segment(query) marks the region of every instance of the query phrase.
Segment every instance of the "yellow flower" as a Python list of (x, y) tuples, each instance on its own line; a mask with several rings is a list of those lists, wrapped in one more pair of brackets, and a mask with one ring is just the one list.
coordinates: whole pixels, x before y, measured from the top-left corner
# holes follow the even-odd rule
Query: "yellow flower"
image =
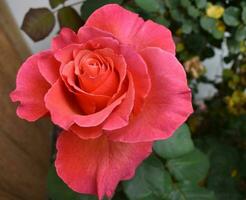
[(227, 96), (225, 99), (227, 106), (228, 110), (233, 114), (237, 115), (246, 114), (246, 92), (244, 91), (239, 91), (237, 90), (233, 92), (232, 96)]
[(217, 19), (221, 18), (224, 12), (224, 8), (222, 6), (218, 5), (214, 5), (210, 3), (209, 3), (207, 8), (206, 10), (206, 14), (207, 16), (212, 18)]
[(241, 41), (240, 44), (240, 51), (241, 53), (245, 53), (246, 51), (246, 42), (245, 41)]

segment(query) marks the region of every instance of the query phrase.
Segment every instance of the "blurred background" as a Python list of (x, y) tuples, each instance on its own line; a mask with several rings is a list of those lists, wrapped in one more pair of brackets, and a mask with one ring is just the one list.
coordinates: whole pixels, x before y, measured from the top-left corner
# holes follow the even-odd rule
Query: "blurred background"
[[(49, 197), (54, 200), (66, 199), (86, 199), (69, 191), (57, 178), (53, 168), (49, 174), (48, 193), (47, 192), (47, 173), (50, 163), (50, 142), (51, 125), (45, 120), (32, 124), (24, 122), (16, 117), (15, 108), (9, 101), (8, 93), (15, 87), (15, 79), (18, 68), (23, 60), (31, 54), (49, 48), (51, 39), (58, 33), (61, 27), (69, 27), (76, 31), (96, 8), (108, 3), (117, 3), (132, 11), (136, 12), (145, 19), (150, 19), (169, 28), (172, 32), (176, 45), (177, 57), (184, 66), (193, 95), (193, 104), (195, 111), (187, 122), (187, 127), (178, 131), (190, 135), (181, 143), (174, 141), (181, 146), (191, 142), (192, 152), (185, 152), (177, 158), (161, 153), (168, 148), (172, 149), (169, 144), (155, 146), (154, 151), (163, 168), (154, 168), (153, 174), (157, 173), (157, 176), (151, 175), (153, 183), (144, 184), (137, 177), (151, 172), (138, 171), (136, 176), (132, 181), (125, 184), (121, 184), (115, 196), (120, 200), (161, 199), (165, 200), (180, 199), (197, 200), (201, 199), (242, 200), (246, 198), (246, 93), (246, 1), (232, 0), (95, 0), (24, 0), (20, 1), (12, 0), (0, 0), (0, 107), (0, 150), (3, 154), (0, 159), (0, 199), (38, 199), (44, 199)], [(38, 27), (32, 27), (33, 14), (40, 8), (46, 8), (55, 21), (50, 24), (42, 24)], [(170, 180), (159, 184), (168, 189), (159, 194), (154, 187), (158, 178), (158, 172), (162, 174), (164, 169)], [(173, 184), (183, 193), (185, 198), (181, 197), (179, 192), (173, 188)], [(34, 33), (40, 32), (39, 28), (45, 30), (41, 36)], [(194, 154), (193, 146), (202, 153)], [(182, 184), (187, 182), (192, 183), (192, 187)], [(55, 189), (61, 191), (54, 194)], [(30, 8), (34, 9), (30, 15)], [(140, 186), (134, 189), (134, 185)], [(29, 26), (25, 26), (28, 22)]]

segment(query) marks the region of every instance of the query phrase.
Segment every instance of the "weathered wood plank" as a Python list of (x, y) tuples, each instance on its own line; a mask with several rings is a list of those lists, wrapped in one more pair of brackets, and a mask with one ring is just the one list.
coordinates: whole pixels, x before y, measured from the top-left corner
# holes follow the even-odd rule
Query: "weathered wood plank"
[(10, 91), (14, 89), (17, 70), (23, 58), (30, 54), (26, 47), (14, 22), (11, 18), (7, 8), (2, 0), (0, 2), (0, 151), (2, 155), (0, 157), (0, 199), (17, 200), (42, 200), (46, 198), (46, 181), (47, 171), (49, 163), (50, 145), (49, 132), (50, 134), (50, 125), (46, 120), (35, 123), (29, 123), (17, 118), (15, 111), (16, 107), (10, 102), (9, 95)]

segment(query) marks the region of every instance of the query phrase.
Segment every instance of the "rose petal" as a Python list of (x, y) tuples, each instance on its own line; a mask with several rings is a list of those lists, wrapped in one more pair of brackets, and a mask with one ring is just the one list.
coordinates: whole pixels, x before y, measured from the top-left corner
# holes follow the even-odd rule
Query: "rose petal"
[(62, 78), (67, 87), (69, 91), (73, 93), (78, 101), (76, 101), (80, 107), (81, 107), (85, 114), (90, 114), (96, 112), (96, 110), (100, 110), (104, 108), (106, 106), (110, 99), (110, 97), (105, 95), (98, 95), (86, 92), (76, 85), (76, 77), (74, 71), (75, 71), (75, 67), (73, 62), (70, 62), (62, 67), (61, 72)]
[(116, 141), (129, 142), (138, 142), (158, 140), (170, 137), (173, 133), (188, 117), (193, 111), (191, 101), (191, 93), (187, 85), (186, 76), (183, 68), (174, 55), (157, 48), (151, 47), (153, 48), (147, 48), (140, 53), (149, 67), (149, 72), (151, 79), (152, 87), (148, 97), (146, 99), (142, 112), (135, 117), (128, 126), (125, 127), (116, 131), (112, 131), (111, 138)]
[(79, 41), (77, 36), (76, 33), (74, 33), (71, 29), (67, 28), (62, 28), (62, 29), (58, 35), (52, 39), (52, 43), (51, 46), (52, 50), (56, 51), (57, 50), (63, 48), (68, 45), (74, 43), (78, 43)]
[(104, 31), (112, 34), (123, 43), (129, 43), (136, 33), (140, 28), (144, 22), (143, 19), (139, 18), (138, 15), (123, 8), (116, 4), (109, 4), (107, 5), (102, 7), (98, 9), (93, 13), (90, 16), (87, 20), (85, 26), (101, 29), (99, 30)]
[(54, 53), (54, 57), (63, 64), (65, 64), (74, 59), (73, 54), (74, 51), (81, 49), (83, 45), (81, 44), (73, 44), (69, 45), (61, 49), (59, 49)]
[(17, 109), (17, 115), (21, 118), (25, 119), (29, 121), (34, 121), (45, 115), (47, 113), (47, 109), (45, 107), (44, 100), (44, 96), (50, 87), (50, 85), (43, 77), (40, 73), (38, 67), (37, 61), (38, 61), (39, 54), (35, 54), (27, 59), (22, 65), (19, 70), (17, 75), (16, 84), (16, 88), (10, 95), (12, 102), (20, 101), (20, 104)]
[(38, 60), (38, 64), (39, 70), (43, 77), (51, 84), (52, 84), (58, 80), (59, 76), (59, 70), (60, 64), (54, 57), (53, 53), (50, 51), (44, 51), (46, 52), (41, 52), (39, 57)]
[(112, 34), (124, 44), (129, 44), (133, 45), (136, 49), (140, 50), (146, 47), (159, 47), (174, 54), (175, 54), (175, 45), (170, 30), (163, 26), (155, 23), (150, 20), (144, 22), (142, 18), (138, 17), (138, 15), (127, 10), (123, 8), (116, 4), (110, 4), (100, 8), (93, 13), (88, 19), (85, 26), (101, 29), (100, 30), (108, 32)]
[(55, 163), (56, 169), (58, 174), (68, 186), (76, 192), (90, 194), (97, 194), (100, 200), (102, 199), (105, 194), (110, 198), (113, 194), (115, 189), (120, 180), (130, 179), (134, 174), (136, 168), (151, 152), (152, 143), (142, 143), (130, 144), (110, 141), (104, 136), (96, 139), (86, 140), (81, 139), (72, 133), (63, 131), (59, 137), (57, 143), (57, 155)]
[(101, 30), (94, 27), (88, 27), (84, 26), (80, 28), (77, 35), (78, 35), (79, 41), (80, 43), (84, 43), (90, 40), (101, 37), (105, 37), (112, 38), (113, 40), (113, 35), (107, 32)]
[(134, 50), (128, 46), (123, 46), (122, 44), (121, 48), (121, 52), (123, 55), (127, 64), (127, 69), (131, 72), (133, 79), (136, 92), (136, 94), (134, 106), (134, 113), (138, 113), (141, 109), (146, 97), (148, 96), (151, 86), (151, 83), (150, 78), (148, 73), (148, 69), (146, 64), (142, 57)]
[(125, 97), (125, 94), (120, 97), (111, 104), (99, 111), (95, 113), (87, 115), (82, 115), (81, 109), (79, 108), (75, 98), (74, 94), (68, 91), (61, 79), (59, 79), (51, 88), (48, 92), (45, 97), (45, 104), (47, 108), (50, 112), (51, 118), (53, 122), (68, 131), (71, 125), (76, 124), (82, 127), (86, 127), (97, 126), (103, 122), (109, 116), (113, 109), (120, 104)]
[(132, 43), (136, 45), (139, 50), (140, 50), (147, 47), (157, 47), (162, 48), (162, 49), (171, 53), (175, 54), (175, 45), (174, 40), (173, 40), (171, 31), (162, 25), (157, 24), (150, 20), (147, 20), (143, 25), (138, 31), (134, 37)]
[(126, 98), (123, 101), (111, 114), (107, 119), (104, 124), (103, 127), (104, 130), (113, 130), (121, 128), (127, 125), (128, 125), (129, 118), (132, 111), (134, 105), (135, 93), (134, 85), (132, 77), (130, 73), (129, 72), (128, 77), (129, 81), (128, 90), (126, 94)]
[(76, 135), (82, 139), (94, 139), (100, 137), (103, 133), (101, 126), (91, 127), (86, 128), (82, 127), (79, 127), (79, 126), (75, 124), (71, 126), (69, 130), (76, 134), (78, 134)]
[(94, 38), (90, 40), (89, 40), (85, 43), (85, 47), (88, 49), (94, 50), (95, 49), (99, 49), (108, 48), (113, 50), (115, 54), (116, 53), (119, 53), (120, 48), (119, 43), (119, 41), (111, 37), (96, 37), (98, 38)]

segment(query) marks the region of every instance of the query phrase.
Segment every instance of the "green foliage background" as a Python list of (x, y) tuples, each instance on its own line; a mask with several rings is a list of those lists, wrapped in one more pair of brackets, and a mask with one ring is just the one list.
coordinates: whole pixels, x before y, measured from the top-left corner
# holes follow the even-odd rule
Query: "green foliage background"
[[(21, 28), (35, 41), (42, 40), (51, 32), (57, 20), (61, 27), (69, 27), (76, 31), (86, 20), (89, 15), (96, 9), (105, 4), (112, 3), (117, 3), (132, 11), (136, 12), (145, 19), (150, 19), (169, 28), (172, 32), (177, 48), (177, 56), (184, 66), (188, 76), (190, 86), (195, 96), (197, 92), (198, 84), (203, 83), (212, 85), (217, 89), (217, 93), (211, 98), (199, 103), (193, 100), (195, 111), (186, 124), (180, 127), (171, 139), (155, 142), (153, 154), (137, 169), (135, 177), (131, 180), (120, 183), (113, 199), (118, 200), (208, 200), (216, 199), (221, 200), (245, 200), (246, 192), (246, 96), (245, 90), (246, 82), (246, 1), (232, 0), (103, 0), (86, 0), (84, 3), (80, 2), (71, 4), (69, 0), (49, 0), (51, 8), (38, 8), (29, 10), (25, 17)], [(51, 200), (91, 200), (96, 198), (92, 196), (80, 195), (70, 190), (57, 176), (52, 165), (48, 178), (48, 187)], [(219, 80), (211, 80), (206, 77), (206, 71), (202, 63), (205, 59), (213, 57), (215, 49), (222, 49), (222, 45), (226, 45), (229, 51), (226, 57), (222, 57), (221, 66), (206, 66), (210, 67), (221, 67), (223, 72)], [(80, 14), (72, 7), (77, 4), (81, 5)], [(231, 68), (225, 68), (223, 63), (231, 63)]]

